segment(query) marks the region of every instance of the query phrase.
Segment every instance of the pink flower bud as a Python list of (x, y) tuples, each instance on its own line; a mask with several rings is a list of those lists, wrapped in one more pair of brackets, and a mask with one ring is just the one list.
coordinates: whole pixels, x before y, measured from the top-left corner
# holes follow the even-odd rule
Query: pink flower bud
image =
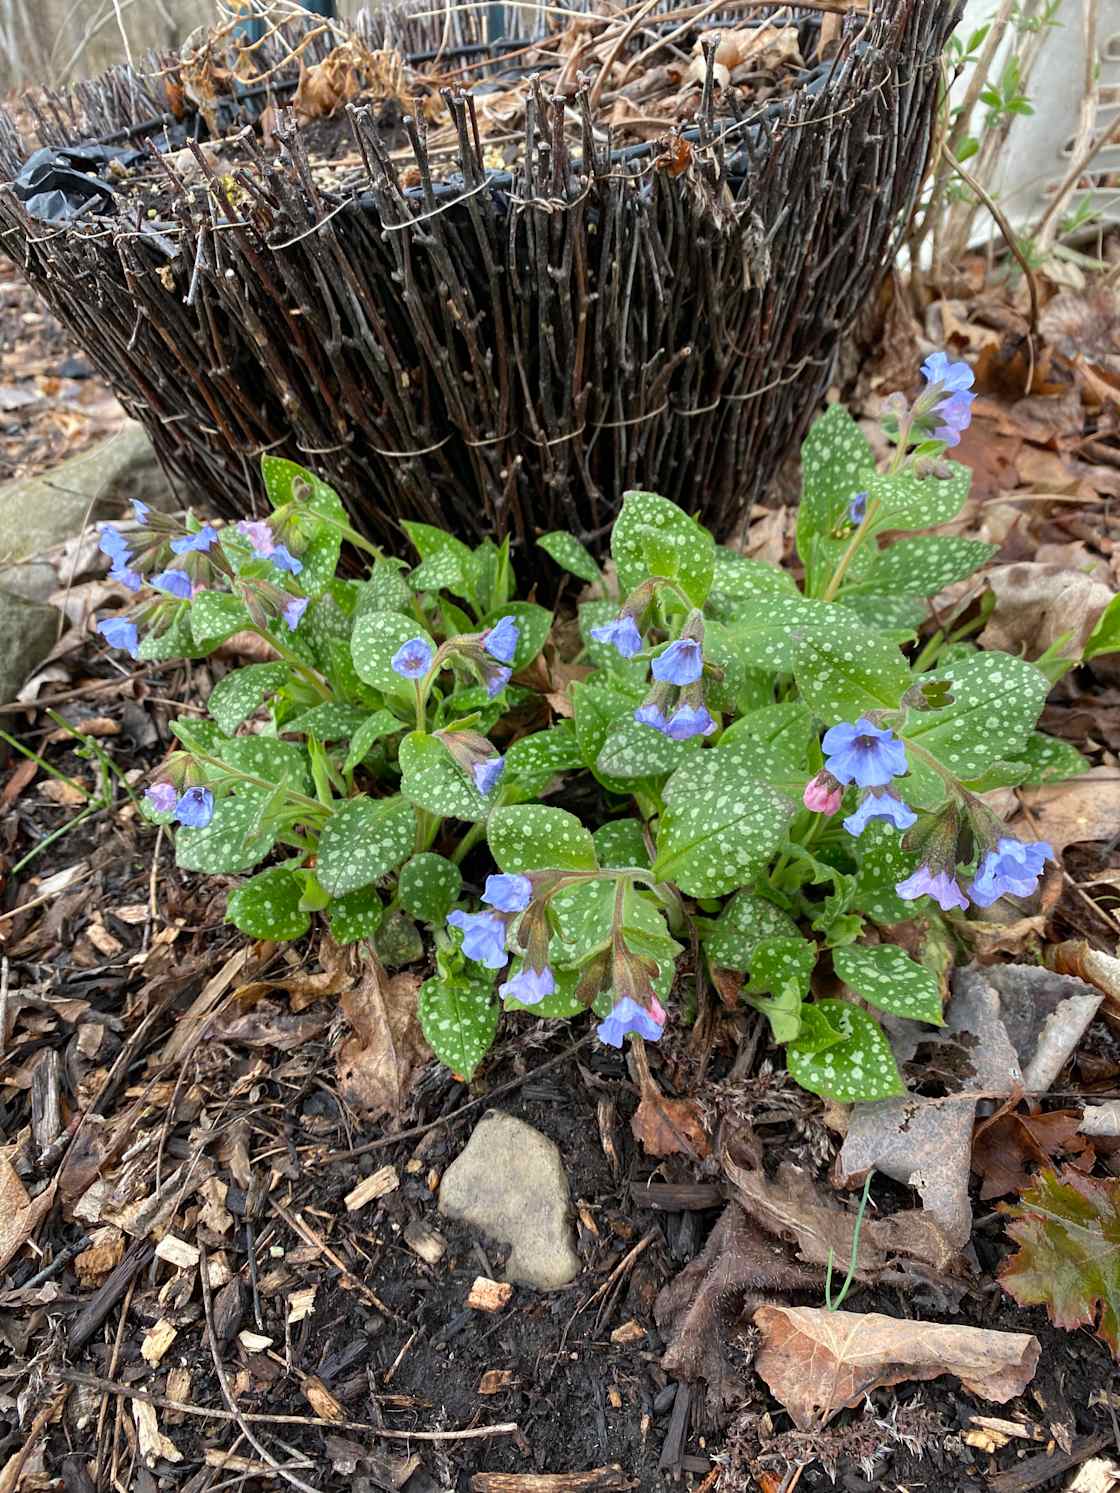
[(806, 786), (803, 795), (803, 802), (806, 808), (814, 812), (830, 815), (837, 813), (843, 798), (843, 787), (831, 773), (822, 769)]
[(658, 1024), (664, 1026), (666, 1019), (666, 1012), (656, 996), (650, 998), (649, 1011), (653, 1018)]

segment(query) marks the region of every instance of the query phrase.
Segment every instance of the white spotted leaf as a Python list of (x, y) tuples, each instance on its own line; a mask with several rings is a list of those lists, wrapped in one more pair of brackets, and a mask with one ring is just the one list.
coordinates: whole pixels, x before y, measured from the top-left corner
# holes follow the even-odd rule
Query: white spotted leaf
[(862, 629), (844, 627), (832, 633), (819, 633), (801, 638), (794, 648), (794, 674), (802, 699), (822, 719), (830, 724), (840, 721), (852, 721), (868, 711), (897, 708), (912, 681), (909, 666), (896, 645)]
[(230, 672), (214, 686), (207, 702), (208, 711), (224, 733), (231, 736), (241, 723), (256, 712), (262, 703), (286, 684), (289, 678), (289, 667), (281, 662), (248, 665)]
[(935, 596), (946, 587), (973, 574), (997, 552), (998, 546), (980, 541), (957, 537), (917, 536), (896, 541), (879, 552), (877, 562), (866, 585), (866, 590), (892, 595)]
[(725, 907), (718, 918), (701, 932), (702, 943), (711, 966), (743, 971), (750, 969), (754, 951), (761, 941), (772, 937), (791, 938), (798, 936), (796, 925), (791, 917), (766, 899), (745, 891), (737, 894)]
[(471, 822), (485, 819), (491, 803), (476, 787), (440, 740), (423, 732), (416, 731), (408, 734), (398, 747), (402, 794), (419, 807), (442, 818), (453, 818)]
[(438, 1057), (458, 1076), (465, 1080), (470, 1080), (495, 1038), (500, 1008), (493, 998), (493, 987), (491, 981), (462, 974), (426, 980), (418, 994), (418, 1016), (424, 1035)]
[(561, 720), (554, 727), (522, 737), (505, 752), (505, 777), (534, 793), (540, 793), (556, 775), (575, 770), (583, 764), (573, 724), (570, 720)]
[(239, 598), (230, 594), (211, 590), (203, 590), (192, 601), (190, 607), (190, 627), (195, 646), (208, 650), (250, 625), (251, 619), (248, 610)]
[(310, 708), (291, 720), (286, 722), (282, 728), (285, 733), (313, 735), (322, 742), (349, 738), (366, 720), (368, 712), (358, 707), (331, 701), (327, 701)]
[(666, 808), (659, 823), (654, 874), (658, 879), (674, 882), (686, 895), (698, 897), (719, 896), (741, 887), (761, 871), (782, 842), (794, 805), (751, 775), (735, 754), (703, 749), (693, 754), (671, 777), (665, 788)]
[(318, 881), (335, 897), (371, 884), (397, 867), (412, 851), (415, 835), (415, 811), (408, 801), (398, 796), (376, 799), (364, 797), (349, 799), (331, 815), (320, 835), (317, 869)]
[(341, 946), (374, 937), (380, 927), (384, 910), (376, 890), (370, 885), (335, 898), (330, 902), (327, 912), (332, 939)]
[[(306, 795), (310, 794), (311, 782), (307, 754), (301, 745), (271, 737), (248, 735), (221, 740), (211, 745), (209, 752), (226, 766), (261, 780), (255, 786), (263, 788), (266, 784), (273, 789), (284, 787)], [(202, 770), (208, 777), (220, 775), (220, 770), (204, 763)]]
[(356, 671), (363, 681), (386, 693), (412, 699), (414, 681), (399, 676), (391, 667), (392, 658), (405, 643), (420, 636), (434, 649), (433, 641), (415, 620), (395, 611), (361, 612), (355, 619), (351, 636), (351, 652)]
[(1024, 783), (1033, 786), (1068, 779), (1090, 770), (1090, 762), (1068, 742), (1034, 731), (1029, 738), (1021, 755), (1028, 768)]
[(414, 589), (434, 591), (444, 589), (462, 597), (469, 597), (472, 591), (477, 569), (475, 558), (468, 546), (448, 532), (420, 522), (404, 522), (403, 526), (421, 557), (421, 562), (409, 578)]
[(259, 873), (234, 891), (229, 897), (226, 916), (242, 931), (252, 938), (281, 940), (298, 938), (308, 931), (311, 915), (300, 907), (304, 884), (304, 878), (283, 867), (274, 867)]
[(580, 579), (592, 584), (601, 579), (597, 563), (584, 545), (571, 534), (565, 531), (554, 531), (541, 536), (535, 541), (557, 564)]
[(714, 571), (715, 544), (711, 535), (674, 503), (652, 492), (631, 490), (625, 493), (621, 510), (612, 531), (611, 549), (623, 595), (627, 594), (651, 575), (658, 574), (677, 581), (694, 606), (703, 606), (710, 590)]
[(516, 873), (539, 869), (594, 870), (598, 866), (593, 837), (575, 816), (562, 809), (543, 805), (518, 805), (495, 810), (488, 823), (487, 837), (494, 860), (503, 872)]
[(348, 753), (342, 768), (346, 772), (351, 772), (363, 762), (376, 743), (385, 737), (405, 729), (402, 723), (387, 709), (379, 709), (368, 715), (356, 729), (350, 739)]
[(805, 1039), (792, 1041), (786, 1048), (788, 1070), (800, 1086), (813, 1093), (845, 1103), (880, 1100), (899, 1095), (905, 1091), (887, 1038), (877, 1022), (859, 1007), (840, 1000), (824, 1000), (804, 1009), (803, 1020), (809, 1011), (816, 1014), (809, 1021), (823, 1020), (839, 1038), (822, 1047), (823, 1038), (817, 1030), (807, 1033)]
[(400, 870), (398, 882), (398, 894), (402, 905), (411, 916), (432, 925), (441, 925), (461, 893), (462, 879), (458, 866), (446, 858), (433, 852), (423, 852), (413, 856)]
[(816, 945), (799, 935), (763, 937), (752, 950), (749, 985), (744, 990), (744, 997), (765, 1014), (770, 1023), (774, 1040), (781, 1043), (795, 1039), (800, 1032), (802, 1003), (809, 991), (810, 982), (817, 956)]
[(267, 494), (275, 510), (284, 507), (287, 511), (287, 540), (289, 548), (303, 565), (297, 583), (306, 596), (316, 597), (334, 581), (340, 555), (343, 530), (349, 525), (345, 509), (336, 491), (312, 472), (286, 459), (265, 455), (261, 464)]
[(869, 506), (878, 499), (880, 505), (870, 528), (875, 533), (904, 529), (929, 529), (949, 522), (960, 513), (969, 494), (972, 474), (969, 468), (954, 462), (947, 462), (951, 474), (945, 478), (934, 476), (917, 477), (911, 473), (879, 474), (871, 478), (866, 487), (869, 494)]
[(908, 878), (918, 866), (918, 853), (903, 850), (900, 834), (887, 823), (878, 821), (869, 824), (858, 839), (856, 853), (859, 868), (852, 897), (853, 904), (880, 926), (906, 921), (913, 915), (913, 907), (898, 897), (894, 889), (897, 883)]
[(696, 749), (694, 743), (673, 741), (659, 731), (638, 721), (628, 711), (611, 724), (595, 762), (595, 770), (598, 775), (624, 781), (661, 777), (673, 771), (681, 762), (688, 751)]
[(636, 868), (649, 869), (650, 857), (641, 820), (632, 818), (609, 821), (598, 828), (592, 835), (600, 865), (606, 868)]
[(231, 874), (249, 870), (267, 855), (275, 842), (275, 831), (263, 821), (270, 796), (261, 790), (246, 789), (235, 795), (217, 799), (210, 824), (203, 828), (179, 827), (175, 837), (176, 864), (184, 869), (212, 874)]
[(936, 976), (905, 954), (904, 950), (892, 945), (852, 945), (833, 950), (834, 969), (843, 983), (873, 1006), (908, 1019), (938, 1025), (942, 1024), (941, 996)]

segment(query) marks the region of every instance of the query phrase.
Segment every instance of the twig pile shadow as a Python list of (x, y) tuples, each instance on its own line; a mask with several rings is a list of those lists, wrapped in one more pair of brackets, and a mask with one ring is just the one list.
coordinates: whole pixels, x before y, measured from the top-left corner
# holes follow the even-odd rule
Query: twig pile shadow
[[(0, 242), (142, 423), (187, 500), (239, 517), (262, 505), (256, 459), (266, 450), (309, 464), (342, 493), (357, 525), (374, 540), (399, 543), (398, 518), (421, 518), (469, 539), (508, 532), (518, 544), (549, 528), (567, 527), (597, 547), (627, 487), (651, 488), (678, 500), (725, 537), (794, 446), (827, 387), (838, 342), (881, 276), (924, 173), (939, 84), (939, 55), (956, 10), (942, 0), (872, 0), (871, 16), (847, 15), (838, 49), (787, 98), (735, 120), (712, 113), (711, 71), (695, 124), (670, 141), (612, 150), (592, 123), (587, 86), (560, 98), (529, 82), (523, 145), (509, 170), (488, 170), (470, 95), (445, 93), (459, 137), (456, 174), (435, 181), (417, 125), (406, 120), (416, 160), (408, 173), (391, 159), (368, 106), (349, 110), (365, 179), (345, 192), (317, 186), (305, 132), (283, 108), (271, 151), (247, 128), (243, 162), (230, 177), (192, 146), (210, 190), (190, 192), (171, 166), (156, 221), (130, 196), (116, 212), (53, 225), (30, 217), (10, 190), (0, 191)], [(38, 106), (40, 142), (62, 147), (96, 139), (139, 140), (168, 115), (176, 64), (167, 58), (138, 74), (122, 67)], [(391, 6), (352, 23), (366, 45), (414, 56), (449, 44), (444, 12), (428, 5), (419, 16)], [(453, 12), (452, 45), (484, 52), (487, 5)], [(13, 177), (31, 147), (0, 113), (0, 172)], [(241, 97), (231, 126), (252, 124), (262, 100)], [(819, 25), (819, 13), (793, 11), (798, 26)]]

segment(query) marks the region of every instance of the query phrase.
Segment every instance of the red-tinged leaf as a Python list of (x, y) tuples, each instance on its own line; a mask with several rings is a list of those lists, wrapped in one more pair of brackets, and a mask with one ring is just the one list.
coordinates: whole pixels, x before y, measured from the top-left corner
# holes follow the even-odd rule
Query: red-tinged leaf
[(1044, 1305), (1055, 1325), (1068, 1330), (1090, 1325), (1120, 1359), (1120, 1180), (1090, 1179), (1067, 1165), (1060, 1174), (1049, 1170), (1040, 1173), (1036, 1185), (1022, 1193), (1020, 1204), (1002, 1208), (1013, 1220), (1007, 1231), (1021, 1248), (999, 1270), (1003, 1286), (1022, 1305)]

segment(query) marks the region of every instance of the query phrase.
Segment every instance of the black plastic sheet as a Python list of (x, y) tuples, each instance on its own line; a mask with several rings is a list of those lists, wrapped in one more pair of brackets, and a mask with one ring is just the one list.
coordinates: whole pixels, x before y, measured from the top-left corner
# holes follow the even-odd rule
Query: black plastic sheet
[(131, 147), (119, 147), (91, 143), (80, 146), (38, 149), (27, 158), (12, 184), (13, 192), (31, 216), (52, 223), (67, 223), (81, 216), (112, 214), (116, 212), (115, 187), (99, 174), (114, 160), (127, 167), (141, 158), (143, 153)]

